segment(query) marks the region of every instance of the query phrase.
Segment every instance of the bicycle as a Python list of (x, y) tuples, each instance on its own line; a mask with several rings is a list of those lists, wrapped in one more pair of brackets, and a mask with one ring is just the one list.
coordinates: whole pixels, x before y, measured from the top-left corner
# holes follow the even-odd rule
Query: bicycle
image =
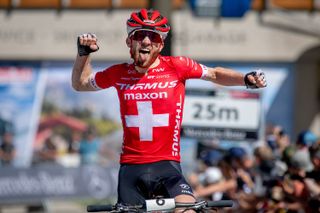
[(155, 212), (170, 212), (178, 208), (184, 208), (183, 212), (189, 210), (193, 210), (196, 212), (205, 212), (209, 210), (217, 210), (221, 208), (230, 207), (234, 206), (232, 200), (208, 201), (198, 201), (194, 203), (176, 203), (174, 199), (172, 198), (167, 199), (163, 198), (157, 199), (150, 199), (146, 200), (144, 205), (125, 205), (121, 204), (109, 205), (87, 205), (87, 212), (110, 212), (114, 213), (133, 212), (137, 213), (157, 211)]

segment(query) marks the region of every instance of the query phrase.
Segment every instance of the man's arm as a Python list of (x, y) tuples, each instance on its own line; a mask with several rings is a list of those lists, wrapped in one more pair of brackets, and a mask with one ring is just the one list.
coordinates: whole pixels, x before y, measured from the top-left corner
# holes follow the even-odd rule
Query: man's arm
[(208, 71), (204, 79), (224, 86), (246, 86), (250, 88), (259, 88), (266, 87), (266, 81), (263, 73), (259, 72), (252, 72), (245, 75), (239, 72), (235, 71), (234, 70), (220, 67), (217, 67), (213, 68), (208, 68)]
[(89, 81), (89, 78), (92, 72), (92, 69), (90, 64), (90, 60), (89, 56), (81, 56), (77, 55), (75, 62), (73, 66), (72, 75), (72, 87), (77, 91), (93, 91), (96, 89), (92, 87)]
[(210, 195), (217, 192), (225, 192), (232, 189), (235, 189), (237, 186), (236, 180), (232, 179), (228, 179), (230, 180), (223, 180), (217, 183), (211, 184), (205, 187), (202, 187), (194, 190), (194, 196), (198, 197), (202, 197)]
[(98, 50), (99, 48), (97, 44), (97, 39), (95, 35), (93, 34), (83, 34), (78, 37), (77, 46), (78, 44), (78, 53), (75, 62), (73, 66), (72, 75), (72, 87), (77, 91), (94, 91), (95, 89), (90, 83), (90, 76), (92, 72), (92, 70), (90, 62), (90, 58), (89, 54)]

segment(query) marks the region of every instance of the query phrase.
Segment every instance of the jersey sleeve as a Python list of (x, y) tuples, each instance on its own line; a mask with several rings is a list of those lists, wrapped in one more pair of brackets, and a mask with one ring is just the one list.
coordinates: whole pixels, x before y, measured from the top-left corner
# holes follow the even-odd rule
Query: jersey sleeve
[(114, 65), (102, 71), (96, 72), (97, 73), (92, 73), (90, 77), (90, 82), (91, 86), (98, 90), (105, 89), (114, 86), (115, 83), (118, 78), (121, 71), (120, 65)]
[(178, 72), (179, 77), (184, 80), (190, 79), (203, 78), (207, 75), (208, 69), (206, 66), (199, 63), (187, 57), (183, 57), (181, 56), (179, 57), (174, 57), (173, 61), (174, 65)]

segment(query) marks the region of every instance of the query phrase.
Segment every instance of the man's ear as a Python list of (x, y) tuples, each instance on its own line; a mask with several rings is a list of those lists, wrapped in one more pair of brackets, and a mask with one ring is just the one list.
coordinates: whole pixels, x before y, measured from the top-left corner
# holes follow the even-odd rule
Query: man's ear
[(161, 42), (159, 49), (160, 47), (160, 50), (159, 52), (161, 52), (164, 47), (164, 42), (165, 41)]
[(130, 38), (128, 37), (127, 36), (126, 41), (127, 47), (131, 48), (132, 42)]

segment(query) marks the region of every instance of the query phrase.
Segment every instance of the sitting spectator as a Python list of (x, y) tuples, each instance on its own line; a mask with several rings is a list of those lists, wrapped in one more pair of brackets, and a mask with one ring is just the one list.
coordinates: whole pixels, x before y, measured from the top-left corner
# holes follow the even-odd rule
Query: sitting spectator
[(14, 157), (15, 159), (16, 154), (15, 145), (14, 147), (13, 140), (13, 133), (9, 131), (5, 131), (7, 132), (4, 132), (1, 138), (0, 153), (0, 165), (5, 166), (13, 165), (12, 164)]
[(82, 164), (88, 164), (97, 163), (98, 161), (99, 152), (100, 142), (97, 137), (95, 129), (91, 127), (85, 132), (83, 138), (80, 142), (79, 152)]

